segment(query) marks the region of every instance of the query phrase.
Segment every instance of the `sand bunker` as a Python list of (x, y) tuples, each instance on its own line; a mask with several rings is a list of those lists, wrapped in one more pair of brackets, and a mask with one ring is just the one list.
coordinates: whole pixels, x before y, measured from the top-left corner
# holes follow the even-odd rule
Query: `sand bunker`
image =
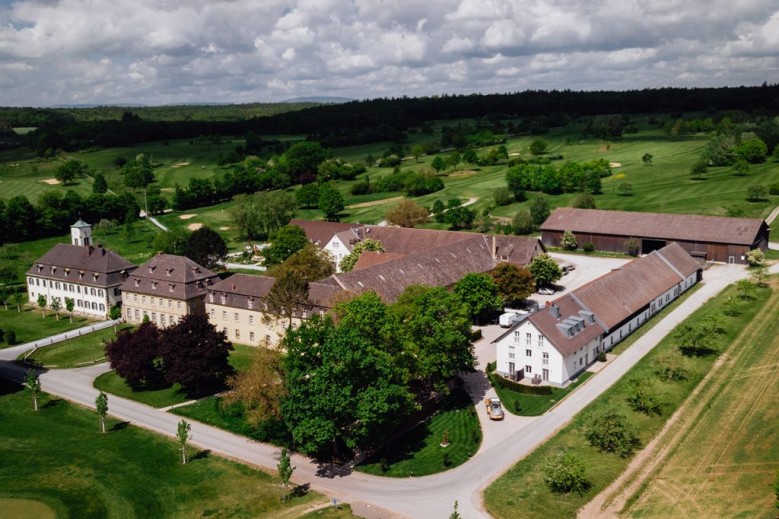
[(183, 220), (187, 220), (197, 216), (196, 214), (183, 214), (185, 215), (180, 215), (179, 218)]
[(370, 207), (392, 202), (396, 202), (403, 199), (405, 197), (396, 197), (368, 202), (361, 203), (357, 204), (349, 205), (348, 208), (357, 208)]
[(447, 175), (450, 177), (463, 177), (472, 175), (476, 173), (476, 171), (474, 170), (460, 170)]
[(622, 163), (616, 162), (610, 162), (609, 165), (612, 168), (617, 168), (622, 167)]
[(160, 191), (165, 192), (173, 192), (176, 190), (173, 188), (161, 188)]
[(189, 230), (194, 231), (199, 229), (203, 227), (203, 224), (201, 223), (191, 223), (193, 224), (189, 224), (187, 227)]
[(170, 166), (173, 168), (178, 168), (190, 165), (192, 163), (190, 162), (180, 162)]
[(226, 226), (221, 226), (223, 227), (219, 227), (219, 230), (225, 231), (230, 230), (230, 227)]
[(50, 185), (56, 185), (60, 184), (60, 181), (56, 179), (52, 178), (48, 179), (41, 180), (41, 181)]

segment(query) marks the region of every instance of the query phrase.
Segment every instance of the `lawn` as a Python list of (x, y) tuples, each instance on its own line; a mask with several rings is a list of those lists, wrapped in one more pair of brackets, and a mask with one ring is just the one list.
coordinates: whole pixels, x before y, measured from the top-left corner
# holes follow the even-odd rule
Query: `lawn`
[(543, 414), (564, 398), (593, 375), (591, 372), (584, 372), (565, 388), (551, 388), (552, 395), (536, 395), (519, 392), (493, 384), (505, 410), (513, 414), (523, 416), (539, 416)]
[[(356, 470), (372, 474), (393, 477), (423, 476), (444, 471), (465, 463), (478, 449), (481, 442), (481, 434), (478, 417), (469, 396), (462, 390), (457, 389), (442, 403), (439, 411), (424, 422), (392, 442), (370, 458), (364, 463), (357, 466)], [(449, 444), (446, 448), (441, 446), (444, 435), (448, 436)]]
[[(67, 369), (95, 363), (105, 360), (105, 342), (113, 339), (115, 335), (113, 328), (108, 328), (38, 349), (26, 359), (30, 361), (35, 362), (47, 368)], [(118, 327), (118, 331), (133, 329), (131, 325), (125, 324)]]
[(673, 432), (660, 445), (672, 452), (652, 474), (651, 479), (641, 487), (639, 495), (631, 498), (625, 515), (631, 517), (667, 517), (671, 515), (694, 517), (776, 517), (775, 498), (771, 488), (779, 468), (779, 409), (776, 405), (779, 391), (779, 294), (775, 292), (750, 326), (738, 339), (737, 346), (728, 351), (729, 356), (677, 423)]
[(356, 517), (352, 512), (350, 504), (340, 504), (340, 503), (335, 506), (330, 506), (313, 511), (301, 516), (301, 519), (350, 519)]
[(174, 441), (114, 420), (108, 419), (108, 434), (100, 434), (95, 413), (44, 394), (41, 411), (34, 412), (28, 394), (5, 382), (0, 382), (0, 482), (0, 498), (31, 500), (45, 505), (60, 517), (98, 518), (111, 517), (155, 517), (178, 518), (205, 517), (299, 517), (312, 504), (329, 502), (326, 498), (313, 492), (285, 503), (279, 501), (282, 493), (278, 479), (261, 471), (190, 448), (191, 462), (181, 465), (178, 446)]
[[(7, 311), (0, 305), (0, 328), (7, 332), (12, 329), (16, 334), (16, 343), (21, 344), (31, 342), (54, 335), (90, 325), (96, 322), (85, 317), (74, 315), (72, 324), (68, 318), (66, 312), (60, 311), (60, 317), (58, 321), (51, 310), (45, 310), (46, 318), (42, 317), (40, 309), (24, 305), (19, 313), (15, 305), (9, 304)], [(7, 343), (3, 343), (1, 347), (8, 347)]]
[[(493, 517), (515, 517), (517, 510), (521, 509), (524, 517), (576, 517), (577, 510), (618, 477), (631, 460), (600, 452), (587, 445), (582, 432), (590, 412), (608, 405), (615, 406), (629, 416), (637, 427), (642, 444), (649, 442), (661, 429), (670, 415), (677, 409), (711, 368), (718, 356), (714, 355), (688, 358), (692, 375), (687, 382), (664, 382), (656, 380), (657, 387), (663, 397), (664, 404), (660, 415), (648, 416), (636, 413), (627, 406), (626, 398), (630, 394), (629, 379), (643, 375), (656, 378), (652, 361), (660, 355), (676, 348), (672, 333), (634, 367), (616, 384), (610, 388), (559, 432), (493, 483), (485, 492), (486, 507)], [(733, 345), (741, 332), (748, 328), (773, 292), (768, 288), (759, 288), (752, 299), (745, 301), (738, 296), (734, 287), (730, 287), (721, 294), (708, 302), (688, 319), (696, 323), (713, 315), (721, 315), (723, 332), (716, 336), (716, 348), (721, 352)], [(544, 482), (541, 469), (548, 458), (561, 450), (574, 453), (583, 460), (591, 487), (584, 495), (552, 493)], [(737, 297), (736, 316), (723, 316), (726, 299), (731, 296)]]
[[(178, 383), (165, 387), (138, 391), (134, 391), (124, 380), (113, 371), (101, 375), (94, 380), (94, 387), (105, 392), (149, 405), (156, 408), (161, 408), (183, 403), (193, 399), (182, 388)], [(235, 344), (229, 360), (235, 369), (240, 370), (246, 369), (251, 363), (253, 347)]]

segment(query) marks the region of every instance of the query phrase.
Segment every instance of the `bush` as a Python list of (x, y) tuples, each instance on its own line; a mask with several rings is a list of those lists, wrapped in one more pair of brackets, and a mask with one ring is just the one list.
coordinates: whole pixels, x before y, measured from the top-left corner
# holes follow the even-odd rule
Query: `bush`
[(662, 413), (662, 399), (659, 391), (652, 380), (646, 377), (630, 379), (630, 391), (627, 400), (633, 410), (650, 416), (654, 414), (659, 415)]
[(630, 238), (623, 243), (625, 253), (631, 256), (638, 256), (640, 252), (641, 246), (641, 242), (636, 238)]
[(496, 206), (504, 206), (510, 204), (513, 196), (510, 190), (506, 187), (502, 187), (497, 189), (493, 191), (493, 196)]
[[(770, 195), (779, 195), (779, 183), (774, 183), (769, 186), (768, 190)], [(779, 146), (777, 146), (777, 149), (779, 149)]]
[(515, 382), (493, 373), (490, 372), (489, 379), (493, 386), (499, 387), (519, 393), (535, 395), (552, 395), (552, 388), (549, 386), (533, 386), (521, 384)]
[(475, 328), (477, 329), (472, 330), (470, 336), (470, 341), (473, 342), (480, 340), (483, 336), (482, 331), (480, 328)]
[(597, 356), (597, 361), (600, 362), (606, 362), (607, 360), (607, 356), (605, 352), (606, 351), (600, 351)]
[(765, 256), (763, 252), (759, 249), (754, 249), (747, 252), (747, 259), (749, 266), (753, 267), (757, 267), (762, 266), (765, 260)]
[(641, 445), (636, 426), (627, 419), (629, 418), (614, 407), (606, 407), (592, 414), (588, 419), (584, 427), (584, 435), (589, 445), (603, 452), (607, 452), (616, 454), (623, 458), (628, 457)]
[(687, 381), (690, 377), (689, 361), (679, 353), (673, 352), (669, 352), (655, 358), (653, 362), (655, 374), (663, 381)]
[(595, 251), (595, 246), (592, 242), (588, 242), (583, 244), (582, 248), (585, 253), (591, 253)]
[(4, 341), (5, 335), (4, 329), (0, 328), (0, 343)]
[(530, 212), (527, 208), (522, 208), (516, 213), (512, 219), (512, 227), (515, 234), (520, 235), (528, 234), (533, 232), (535, 227)]
[(567, 453), (561, 450), (555, 455), (547, 459), (542, 469), (544, 476), (544, 480), (553, 492), (564, 493), (576, 492), (581, 494), (589, 490), (590, 484), (586, 477), (586, 470), (584, 462), (577, 456), (572, 453)]
[(5, 335), (6, 343), (10, 346), (11, 346), (17, 343), (15, 331), (13, 329), (9, 329), (5, 331)]
[(570, 231), (565, 230), (563, 234), (561, 240), (561, 245), (563, 249), (569, 251), (573, 251), (577, 249), (577, 240), (574, 234)]

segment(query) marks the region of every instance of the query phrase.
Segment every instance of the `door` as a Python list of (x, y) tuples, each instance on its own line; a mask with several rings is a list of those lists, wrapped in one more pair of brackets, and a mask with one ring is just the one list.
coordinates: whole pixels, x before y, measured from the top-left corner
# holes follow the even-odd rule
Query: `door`
[(735, 257), (733, 256), (729, 256), (728, 259), (728, 264), (734, 264), (735, 262)]
[(549, 370), (547, 369), (542, 369), (542, 378), (544, 381), (548, 381), (549, 379)]
[(509, 362), (509, 374), (512, 378), (515, 374), (515, 363), (511, 362)]

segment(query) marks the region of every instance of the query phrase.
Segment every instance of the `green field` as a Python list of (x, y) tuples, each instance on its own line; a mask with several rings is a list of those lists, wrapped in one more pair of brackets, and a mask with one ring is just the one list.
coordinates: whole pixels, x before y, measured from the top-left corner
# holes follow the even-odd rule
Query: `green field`
[[(261, 471), (220, 458), (190, 447), (190, 462), (182, 466), (178, 445), (172, 440), (108, 419), (106, 434), (101, 434), (95, 413), (61, 400), (43, 395), (41, 410), (34, 413), (29, 395), (15, 386), (0, 381), (0, 506), (4, 506), (4, 499), (24, 499), (41, 503), (55, 512), (57, 517), (100, 518), (111, 517), (164, 517), (168, 518), (217, 517), (260, 517), (289, 518), (302, 516), (314, 504), (327, 505), (328, 499), (312, 492), (283, 504), (280, 499), (284, 493), (277, 478)], [(14, 506), (23, 507), (25, 503), (16, 501)]]
[[(396, 477), (424, 476), (444, 471), (465, 463), (478, 449), (481, 442), (481, 433), (478, 417), (467, 393), (461, 390), (455, 390), (441, 405), (439, 411), (423, 423), (390, 443), (364, 463), (355, 467), (359, 471), (383, 476)], [(450, 442), (446, 448), (441, 445), (445, 434)]]
[(775, 293), (729, 351), (723, 365), (718, 368), (695, 400), (691, 402), (672, 430), (662, 439), (660, 447), (672, 451), (652, 472), (651, 479), (642, 484), (638, 495), (629, 499), (626, 516), (639, 518), (676, 516), (697, 517), (776, 517), (775, 498), (771, 488), (779, 468), (779, 409), (776, 404), (779, 392), (779, 293)]
[[(9, 304), (7, 311), (0, 305), (0, 326), (4, 331), (15, 330), (17, 344), (32, 342), (40, 339), (86, 326), (96, 322), (81, 316), (74, 315), (72, 324), (68, 318), (66, 312), (60, 311), (60, 317), (58, 321), (51, 310), (46, 310), (46, 318), (42, 317), (40, 309), (22, 305), (22, 311), (18, 313), (15, 305)], [(8, 347), (5, 343), (1, 347)]]
[[(636, 425), (643, 446), (650, 441), (662, 428), (669, 416), (678, 408), (711, 368), (718, 357), (714, 355), (688, 358), (692, 375), (687, 382), (663, 382), (657, 378), (656, 383), (664, 402), (661, 415), (648, 416), (633, 412), (625, 401), (630, 392), (628, 380), (635, 377), (646, 376), (655, 378), (652, 362), (657, 356), (676, 348), (673, 337), (669, 335), (617, 383), (600, 396), (586, 410), (575, 417), (572, 422), (495, 481), (485, 492), (485, 505), (492, 516), (500, 518), (516, 517), (517, 510), (521, 509), (524, 518), (575, 517), (578, 510), (619, 476), (631, 460), (608, 453), (602, 453), (587, 445), (583, 432), (589, 413), (605, 406), (614, 406), (629, 416)], [(688, 319), (692, 322), (699, 322), (709, 316), (722, 314), (727, 298), (733, 296), (737, 298), (736, 315), (722, 317), (723, 333), (716, 336), (716, 347), (719, 351), (739, 347), (738, 336), (750, 326), (773, 293), (770, 288), (758, 288), (752, 299), (745, 301), (738, 296), (734, 287), (730, 287), (721, 294), (708, 302)], [(584, 461), (591, 488), (582, 495), (576, 493), (560, 494), (551, 492), (543, 480), (542, 468), (547, 458), (561, 450), (574, 453)]]
[[(105, 360), (105, 342), (111, 340), (116, 336), (113, 327), (97, 331), (77, 338), (71, 339), (38, 349), (26, 358), (29, 361), (37, 363), (46, 368), (67, 369), (97, 363)], [(132, 325), (125, 324), (117, 327), (118, 331), (133, 329)]]

